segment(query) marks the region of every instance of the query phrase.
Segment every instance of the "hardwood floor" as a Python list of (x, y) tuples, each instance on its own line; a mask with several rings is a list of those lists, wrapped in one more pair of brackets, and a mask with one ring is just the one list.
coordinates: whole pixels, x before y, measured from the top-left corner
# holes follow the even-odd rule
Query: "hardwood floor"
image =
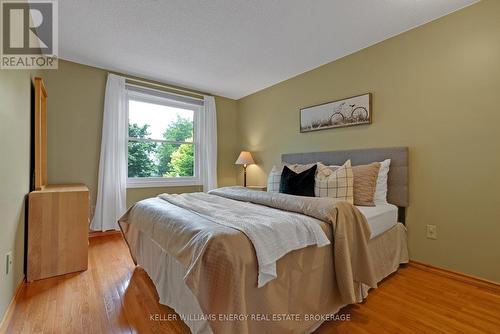
[[(26, 284), (22, 289), (11, 319), (7, 325), (7, 333), (189, 333), (187, 326), (179, 320), (173, 321), (150, 321), (150, 314), (161, 314), (164, 319), (174, 314), (173, 310), (160, 304), (154, 286), (142, 269), (134, 267), (126, 246), (120, 235), (110, 235), (90, 238), (89, 259), (89, 268), (86, 272), (67, 275)], [(316, 333), (500, 333), (500, 291), (492, 285), (471, 285), (418, 266), (408, 265), (383, 281), (378, 289), (372, 291), (364, 303), (347, 307), (340, 312), (350, 316), (351, 320), (324, 323)]]

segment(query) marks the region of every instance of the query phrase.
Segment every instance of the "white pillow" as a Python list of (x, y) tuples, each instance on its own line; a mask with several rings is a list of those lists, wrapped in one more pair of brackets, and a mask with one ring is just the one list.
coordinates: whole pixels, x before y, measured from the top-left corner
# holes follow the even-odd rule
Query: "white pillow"
[(379, 170), (375, 192), (374, 197), (374, 201), (375, 205), (380, 204), (387, 204), (387, 194), (388, 186), (387, 188), (388, 177), (388, 173), (390, 168), (390, 164), (391, 160), (387, 159), (380, 163), (381, 165)]
[[(280, 165), (282, 166), (274, 166), (268, 176), (268, 180), (267, 189), (268, 192), (279, 192), (280, 183), (282, 171), (285, 164)], [(286, 166), (296, 173), (300, 173), (310, 168), (317, 163), (313, 163), (311, 164), (302, 165), (300, 164), (286, 164)]]

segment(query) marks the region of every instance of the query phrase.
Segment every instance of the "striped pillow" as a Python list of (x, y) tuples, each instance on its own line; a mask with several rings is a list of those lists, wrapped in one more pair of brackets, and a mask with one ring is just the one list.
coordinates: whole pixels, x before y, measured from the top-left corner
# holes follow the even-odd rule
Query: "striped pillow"
[(318, 162), (318, 168), (315, 181), (315, 197), (328, 197), (341, 199), (353, 204), (354, 200), (353, 195), (353, 174), (350, 160), (347, 160), (344, 164), (334, 171), (330, 168)]
[[(274, 166), (268, 176), (267, 191), (270, 192), (279, 192), (280, 184), (281, 177), (284, 165), (278, 166), (280, 167)], [(308, 164), (304, 165), (300, 164), (287, 164), (286, 166), (290, 169), (296, 173), (300, 173), (306, 170), (311, 168), (316, 163), (311, 163), (313, 164)]]

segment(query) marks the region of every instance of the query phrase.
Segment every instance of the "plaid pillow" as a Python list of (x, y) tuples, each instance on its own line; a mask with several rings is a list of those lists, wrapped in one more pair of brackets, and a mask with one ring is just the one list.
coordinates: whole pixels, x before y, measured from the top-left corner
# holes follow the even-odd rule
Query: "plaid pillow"
[(271, 171), (268, 176), (267, 191), (270, 192), (279, 192), (280, 183), (282, 171), (283, 168), (278, 168), (274, 165)]
[[(279, 192), (280, 184), (281, 177), (284, 165), (278, 167), (274, 165), (268, 176), (267, 191), (270, 192)], [(300, 173), (312, 167), (315, 163), (309, 164), (304, 165), (298, 164), (287, 164), (286, 166), (296, 173)]]
[(353, 194), (353, 174), (350, 159), (344, 165), (335, 170), (334, 170), (318, 162), (318, 168), (315, 181), (315, 197), (326, 197), (342, 199), (352, 204), (354, 203)]

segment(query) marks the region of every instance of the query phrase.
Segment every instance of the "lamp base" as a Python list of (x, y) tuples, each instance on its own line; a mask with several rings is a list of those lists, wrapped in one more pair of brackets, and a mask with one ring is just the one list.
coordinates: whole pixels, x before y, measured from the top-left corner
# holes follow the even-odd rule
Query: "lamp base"
[(247, 167), (248, 166), (244, 165), (244, 187), (247, 187), (247, 170), (246, 172)]

